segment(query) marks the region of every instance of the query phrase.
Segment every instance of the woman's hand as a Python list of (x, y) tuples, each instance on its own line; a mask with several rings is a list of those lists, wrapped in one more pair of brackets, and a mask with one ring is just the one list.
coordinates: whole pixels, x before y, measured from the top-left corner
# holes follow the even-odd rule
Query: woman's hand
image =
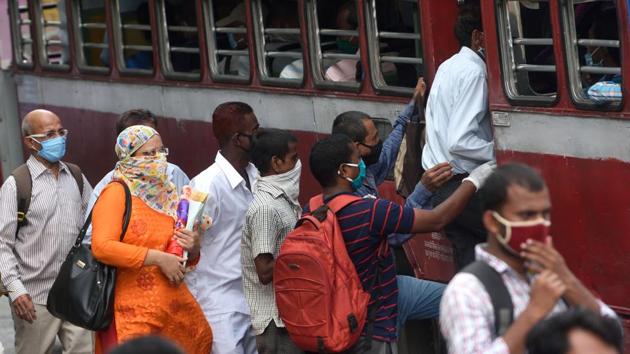
[(182, 248), (189, 253), (189, 259), (195, 258), (200, 252), (200, 235), (197, 227), (195, 231), (191, 231), (184, 229), (176, 230), (174, 235), (175, 235), (177, 241)]
[(184, 267), (182, 263), (186, 260), (185, 259), (172, 254), (155, 250), (149, 250), (145, 261), (145, 265), (157, 265), (161, 271), (171, 284), (174, 286), (178, 285), (184, 278)]

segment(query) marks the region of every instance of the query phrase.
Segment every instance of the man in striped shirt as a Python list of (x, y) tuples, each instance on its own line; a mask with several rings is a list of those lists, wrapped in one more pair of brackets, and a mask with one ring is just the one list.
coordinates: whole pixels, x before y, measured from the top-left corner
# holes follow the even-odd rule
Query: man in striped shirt
[[(379, 246), (392, 233), (409, 233), (432, 232), (440, 229), (462, 211), (485, 177), (473, 171), (469, 179), (463, 181), (460, 187), (444, 202), (432, 210), (412, 209), (383, 199), (365, 198), (349, 205), (338, 212), (337, 216), (349, 255), (365, 290), (371, 294), (370, 306), (377, 306), (372, 325), (368, 325), (364, 328), (362, 340), (349, 353), (366, 353), (364, 343), (371, 343), (368, 353), (381, 354), (397, 353), (396, 341), (398, 329), (408, 316), (412, 315), (418, 319), (438, 317), (439, 304), (444, 285), (408, 277), (416, 290), (414, 299), (408, 299), (403, 302), (399, 301), (399, 284), (392, 254), (389, 250), (381, 259), (377, 255)], [(362, 184), (365, 173), (365, 165), (360, 157), (360, 152), (352, 140), (344, 135), (334, 135), (319, 142), (312, 148), (310, 156), (310, 167), (313, 174), (323, 188), (324, 201), (328, 202), (340, 194), (353, 194)], [(379, 268), (381, 278), (373, 282)], [(371, 332), (371, 339), (366, 337)], [(311, 212), (305, 208), (305, 213)]]
[(0, 273), (2, 282), (6, 285), (12, 304), (12, 313), (15, 330), (15, 346), (18, 354), (37, 354), (51, 351), (55, 340), (58, 335), (64, 347), (64, 353), (92, 353), (92, 337), (88, 331), (53, 317), (46, 309), (47, 296), (61, 265), (77, 237), (83, 222), (83, 214), (92, 190), (87, 180), (83, 175), (83, 189), (82, 193), (68, 166), (60, 160), (65, 153), (65, 144), (68, 131), (64, 129), (60, 120), (54, 113), (43, 110), (35, 110), (25, 116), (22, 126), (24, 142), (31, 154), (27, 162), (32, 184), (30, 205), (26, 213), (26, 223), (18, 229), (17, 190), (15, 177), (9, 177), (0, 190)]

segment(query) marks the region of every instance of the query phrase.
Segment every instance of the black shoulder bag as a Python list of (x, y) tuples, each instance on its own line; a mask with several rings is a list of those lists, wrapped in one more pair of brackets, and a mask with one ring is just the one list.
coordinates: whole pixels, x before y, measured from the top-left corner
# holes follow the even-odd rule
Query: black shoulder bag
[[(49, 293), (47, 300), (47, 309), (54, 316), (83, 328), (95, 331), (107, 329), (113, 318), (113, 312), (114, 292), (116, 276), (116, 268), (102, 263), (95, 259), (91, 250), (91, 245), (81, 244), (91, 223), (92, 211), (90, 213), (73, 246), (66, 258)], [(125, 209), (123, 225), (120, 241), (122, 241), (129, 223), (131, 214), (131, 195), (129, 189), (123, 181), (113, 181), (123, 185), (125, 192)]]

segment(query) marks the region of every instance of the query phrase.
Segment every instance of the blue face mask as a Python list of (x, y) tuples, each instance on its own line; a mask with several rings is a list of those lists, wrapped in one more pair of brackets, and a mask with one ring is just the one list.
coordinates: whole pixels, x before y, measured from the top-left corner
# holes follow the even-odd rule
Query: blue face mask
[(52, 163), (56, 163), (64, 157), (66, 150), (66, 136), (60, 136), (55, 138), (40, 142), (41, 148), (38, 152), (38, 156), (39, 156)]
[[(366, 166), (363, 160), (359, 160), (361, 161), (357, 164), (351, 163), (343, 163), (346, 165), (351, 167), (355, 167), (359, 168), (359, 174), (353, 179), (352, 179), (348, 177), (343, 177), (350, 182), (353, 189), (353, 190), (357, 190), (363, 186), (363, 183), (366, 176)], [(339, 170), (337, 174), (340, 174)]]

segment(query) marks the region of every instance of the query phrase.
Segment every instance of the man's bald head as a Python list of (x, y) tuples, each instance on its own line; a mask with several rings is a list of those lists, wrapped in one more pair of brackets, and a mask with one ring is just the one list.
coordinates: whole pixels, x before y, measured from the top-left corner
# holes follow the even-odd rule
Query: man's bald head
[(22, 122), (22, 134), (24, 137), (35, 134), (43, 134), (53, 130), (58, 130), (62, 128), (61, 121), (59, 117), (54, 113), (50, 111), (42, 109), (36, 109), (26, 114)]

